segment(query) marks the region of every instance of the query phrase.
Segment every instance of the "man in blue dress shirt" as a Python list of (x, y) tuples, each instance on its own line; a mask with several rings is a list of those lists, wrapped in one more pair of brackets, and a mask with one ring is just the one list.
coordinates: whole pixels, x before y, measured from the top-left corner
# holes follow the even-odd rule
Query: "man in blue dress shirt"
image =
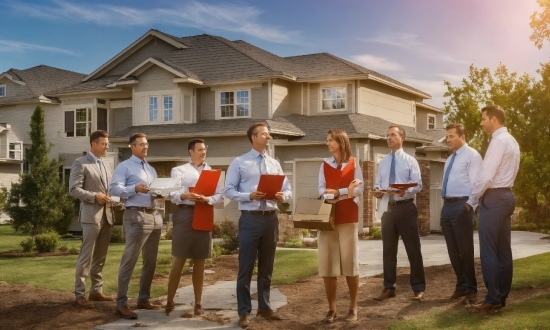
[(450, 260), (457, 279), (454, 292), (450, 298), (455, 299), (463, 297), (467, 303), (475, 302), (477, 294), (477, 285), (474, 260), (473, 227), (473, 220), (474, 210), (466, 208), (466, 203), (472, 191), (476, 179), (480, 171), (482, 159), (479, 153), (465, 142), (465, 127), (461, 124), (451, 124), (446, 127), (446, 135), (447, 141), (453, 153), (446, 161), (444, 171), (441, 195), (444, 201), (441, 213), (440, 223), (444, 234)]
[(136, 133), (130, 138), (129, 143), (133, 155), (127, 160), (120, 163), (115, 170), (110, 188), (112, 194), (124, 198), (125, 209), (123, 221), (126, 243), (122, 257), (118, 275), (117, 314), (123, 318), (136, 319), (138, 315), (127, 306), (127, 293), (130, 279), (141, 251), (143, 262), (143, 267), (141, 272), (137, 309), (159, 309), (163, 307), (150, 303), (150, 289), (155, 271), (158, 248), (161, 234), (162, 216), (154, 207), (154, 197), (148, 193), (149, 186), (157, 176), (156, 170), (145, 161), (149, 145), (145, 133)]
[[(405, 139), (405, 130), (400, 126), (389, 126), (386, 138), (391, 152), (381, 160), (378, 166), (378, 172), (374, 186), (373, 196), (381, 199), (379, 209), (381, 215), (382, 229), (383, 253), (384, 288), (381, 294), (376, 299), (382, 301), (395, 296), (395, 288), (397, 276), (397, 257), (399, 237), (401, 236), (410, 264), (411, 271), (410, 276), (410, 283), (414, 293), (413, 300), (423, 300), (425, 288), (425, 280), (418, 226), (418, 214), (414, 199), (415, 194), (421, 191), (422, 187), (420, 168), (416, 159), (403, 151), (402, 146)], [(391, 183), (417, 183), (417, 186), (389, 192), (386, 191)]]
[(270, 287), (278, 233), (277, 202), (291, 199), (291, 190), (289, 180), (285, 178), (280, 192), (276, 193), (275, 200), (265, 200), (265, 193), (256, 190), (260, 179), (261, 174), (284, 174), (279, 162), (266, 154), (271, 137), (267, 127), (264, 123), (255, 123), (247, 131), (248, 140), (252, 143), (252, 150), (234, 159), (227, 170), (226, 182), (224, 195), (228, 198), (238, 202), (241, 214), (239, 221), (239, 267), (237, 285), (238, 312), (240, 317), (239, 324), (242, 328), (247, 328), (250, 322), (249, 317), (252, 309), (250, 293), (250, 285), (256, 257), (258, 255), (258, 273), (257, 277), (258, 299), (258, 306), (257, 315), (273, 320), (280, 320), (280, 318), (271, 308), (269, 299), (270, 295)]

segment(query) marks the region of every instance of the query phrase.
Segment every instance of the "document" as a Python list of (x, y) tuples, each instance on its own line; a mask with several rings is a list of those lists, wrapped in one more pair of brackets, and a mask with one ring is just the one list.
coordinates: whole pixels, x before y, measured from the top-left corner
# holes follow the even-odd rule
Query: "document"
[(265, 199), (268, 200), (275, 200), (275, 194), (281, 191), (283, 183), (285, 177), (286, 176), (282, 175), (262, 174), (257, 188), (256, 190), (266, 194)]
[(211, 196), (215, 194), (216, 188), (218, 184), (219, 179), (221, 175), (221, 170), (202, 170), (198, 180), (194, 188), (193, 193), (206, 196)]
[[(212, 231), (214, 222), (214, 209), (212, 205), (196, 202), (195, 205), (192, 226), (193, 229), (203, 231)], [(216, 190), (221, 174), (221, 170), (202, 170), (198, 180), (194, 188), (193, 193), (206, 196), (211, 196), (215, 194)]]

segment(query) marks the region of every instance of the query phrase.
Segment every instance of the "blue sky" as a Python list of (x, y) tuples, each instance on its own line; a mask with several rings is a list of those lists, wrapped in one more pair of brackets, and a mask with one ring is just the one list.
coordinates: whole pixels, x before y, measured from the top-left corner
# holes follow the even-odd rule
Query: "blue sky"
[(348, 0), (331, 1), (309, 0), (246, 1), (177, 1), (107, 0), (85, 1), (53, 0), (36, 1), (22, 0), (0, 0), (0, 73), (12, 68), (25, 69), (41, 64), (89, 74), (152, 28), (181, 37), (206, 33), (221, 36), (231, 40), (241, 39), (281, 56), (327, 52), (352, 61), (401, 81), (432, 95), (432, 99), (425, 102), (437, 106), (443, 106), (445, 88), (442, 81), (449, 80), (456, 86), (467, 75), (469, 64), (493, 69), (500, 63), (506, 64), (510, 70), (535, 75), (540, 63), (548, 61), (550, 44), (538, 50), (530, 40), (529, 16), (539, 8), (535, 0)]

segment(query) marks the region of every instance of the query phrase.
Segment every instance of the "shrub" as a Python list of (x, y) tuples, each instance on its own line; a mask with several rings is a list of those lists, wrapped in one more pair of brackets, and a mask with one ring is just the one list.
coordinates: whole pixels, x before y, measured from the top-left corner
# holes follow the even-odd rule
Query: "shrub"
[(173, 228), (169, 228), (171, 229), (168, 229), (164, 236), (164, 239), (167, 240), (171, 240), (173, 235)]
[(58, 233), (54, 232), (47, 232), (49, 233), (44, 233), (37, 235), (35, 239), (36, 249), (40, 252), (50, 252), (55, 251), (60, 244), (60, 236)]
[(122, 235), (122, 230), (118, 228), (114, 228), (112, 231), (111, 239), (110, 242), (113, 243), (123, 243), (125, 242), (125, 238), (123, 234)]
[(75, 247), (72, 247), (67, 251), (71, 254), (75, 255), (79, 254), (79, 249)]
[(373, 239), (378, 240), (382, 239), (382, 233), (381, 228), (374, 227), (370, 227), (369, 230), (368, 236), (372, 237), (370, 238)]
[(65, 243), (64, 243), (60, 245), (59, 250), (60, 251), (65, 252), (69, 250), (67, 249), (69, 249), (67, 244)]
[(521, 231), (536, 231), (537, 229), (537, 225), (534, 223), (529, 223), (521, 222), (512, 226), (512, 230)]
[(165, 264), (170, 265), (172, 262), (172, 256), (170, 255), (162, 255), (157, 258), (157, 264)]
[(317, 248), (318, 246), (317, 239), (310, 240), (308, 239), (303, 241), (303, 246), (307, 248)]
[(222, 255), (223, 255), (223, 249), (218, 241), (213, 243), (212, 254), (212, 258), (216, 258)]
[(309, 230), (307, 229), (302, 229), (301, 232), (303, 238), (304, 236), (304, 238), (308, 236), (309, 232)]
[(28, 237), (20, 242), (20, 246), (23, 248), (23, 252), (28, 253), (32, 252), (35, 248), (35, 243), (32, 237)]
[(302, 239), (298, 238), (290, 238), (284, 243), (284, 247), (289, 248), (302, 248), (303, 246)]
[(234, 253), (238, 250), (239, 244), (238, 230), (238, 226), (234, 223), (227, 217), (223, 221), (214, 223), (214, 227), (213, 236), (221, 237), (223, 242), (219, 243), (222, 250), (221, 254), (225, 255)]

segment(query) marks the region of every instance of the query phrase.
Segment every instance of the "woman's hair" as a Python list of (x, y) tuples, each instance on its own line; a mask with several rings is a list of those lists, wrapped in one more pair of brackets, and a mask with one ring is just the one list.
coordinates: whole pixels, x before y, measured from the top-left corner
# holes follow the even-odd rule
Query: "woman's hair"
[(348, 161), (351, 156), (351, 147), (349, 139), (347, 134), (344, 130), (338, 129), (332, 129), (327, 132), (331, 135), (332, 139), (338, 143), (340, 147), (341, 159), (342, 162)]

